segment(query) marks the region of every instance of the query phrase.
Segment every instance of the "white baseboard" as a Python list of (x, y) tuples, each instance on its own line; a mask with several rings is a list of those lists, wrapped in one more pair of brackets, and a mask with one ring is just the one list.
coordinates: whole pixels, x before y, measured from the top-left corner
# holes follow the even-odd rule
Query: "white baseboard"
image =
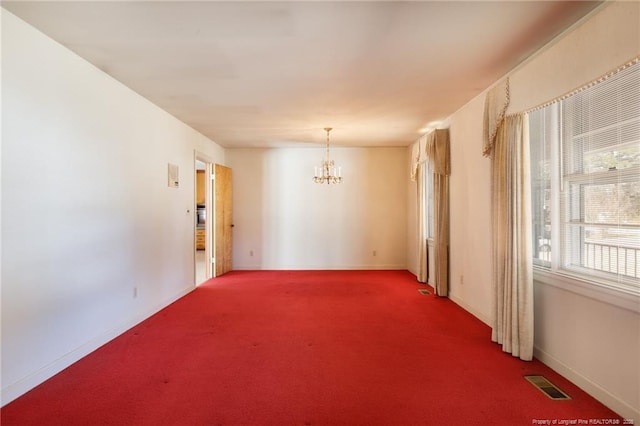
[(373, 265), (341, 265), (328, 267), (324, 265), (234, 265), (233, 270), (243, 271), (250, 270), (299, 270), (303, 271), (310, 270), (407, 270), (406, 265), (394, 264), (377, 264)]
[(489, 318), (477, 311), (461, 299), (455, 296), (456, 295), (449, 294), (448, 298), (466, 311), (470, 313), (484, 323), (490, 327), (491, 327), (491, 321)]
[(106, 332), (99, 335), (83, 344), (65, 355), (14, 383), (2, 388), (0, 392), (0, 406), (4, 406), (53, 376), (118, 336), (169, 305), (194, 290), (196, 288), (187, 288), (176, 295), (157, 305), (148, 311), (130, 318), (126, 321)]
[(579, 387), (594, 398), (615, 412), (625, 419), (633, 419), (634, 422), (629, 424), (640, 424), (640, 410), (630, 405), (609, 392), (596, 383), (590, 380), (565, 364), (561, 361), (537, 347), (534, 347), (534, 357)]

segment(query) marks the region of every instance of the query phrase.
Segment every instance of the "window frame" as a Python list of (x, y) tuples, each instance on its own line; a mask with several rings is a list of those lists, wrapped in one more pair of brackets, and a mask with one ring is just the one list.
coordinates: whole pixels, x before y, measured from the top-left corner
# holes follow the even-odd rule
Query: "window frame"
[[(573, 126), (571, 117), (563, 111), (566, 97), (529, 113), (541, 113), (536, 118), (537, 135), (531, 137), (533, 146), (534, 141), (544, 145), (532, 149), (531, 159), (532, 221), (534, 279), (539, 282), (608, 302), (640, 313), (640, 278), (627, 275), (627, 248), (622, 248), (625, 258), (625, 262), (620, 262), (620, 240), (616, 245), (615, 259), (617, 272), (604, 271), (604, 256), (600, 254), (601, 270), (597, 270), (595, 259), (592, 267), (585, 266), (588, 249), (583, 243), (588, 229), (600, 227), (605, 229), (629, 227), (640, 230), (640, 225), (626, 225), (622, 223), (587, 223), (585, 189), (590, 185), (604, 185), (637, 182), (640, 175), (640, 164), (626, 168), (597, 171), (584, 171), (581, 165), (579, 172), (564, 175), (563, 167), (567, 159), (572, 164), (582, 164), (586, 156), (595, 150), (584, 151), (580, 140), (581, 136), (571, 127), (571, 143), (565, 143), (566, 131), (565, 126)], [(539, 237), (547, 235), (541, 227), (547, 224), (543, 207), (547, 203), (540, 192), (550, 188), (549, 208), (550, 212), (550, 255), (548, 260), (540, 258)], [(629, 122), (640, 124), (640, 115), (627, 119), (621, 119), (617, 116), (611, 127), (620, 128)], [(545, 161), (549, 161), (550, 172), (548, 178), (541, 176), (540, 169)], [(618, 142), (615, 147), (640, 143), (640, 139), (632, 138), (632, 142)], [(631, 273), (637, 275), (640, 264), (635, 253), (635, 269)], [(578, 192), (572, 194), (571, 185), (578, 185)], [(596, 126), (588, 132), (605, 131)], [(579, 234), (577, 247), (572, 233)], [(637, 68), (632, 78), (640, 80)], [(574, 153), (581, 158), (576, 162), (576, 156), (565, 157)], [(609, 247), (608, 262), (613, 258)], [(620, 263), (626, 268), (620, 274)], [(583, 90), (587, 90), (597, 85), (593, 84)], [(630, 66), (640, 67), (637, 63)], [(619, 90), (616, 85), (612, 90)], [(608, 148), (605, 144), (603, 151)]]

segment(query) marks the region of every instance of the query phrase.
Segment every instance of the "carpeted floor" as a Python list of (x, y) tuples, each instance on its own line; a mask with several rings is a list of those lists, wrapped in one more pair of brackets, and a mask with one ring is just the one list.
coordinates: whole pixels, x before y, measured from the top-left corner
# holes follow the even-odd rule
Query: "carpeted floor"
[[(490, 342), (490, 328), (447, 299), (421, 295), (415, 277), (406, 271), (250, 271), (231, 273), (209, 282), (0, 410), (2, 425), (443, 425), (532, 425), (538, 420), (570, 420), (617, 419), (621, 418), (537, 361), (523, 362), (501, 351), (499, 346)], [(573, 398), (567, 401), (552, 401), (522, 377), (541, 373)]]

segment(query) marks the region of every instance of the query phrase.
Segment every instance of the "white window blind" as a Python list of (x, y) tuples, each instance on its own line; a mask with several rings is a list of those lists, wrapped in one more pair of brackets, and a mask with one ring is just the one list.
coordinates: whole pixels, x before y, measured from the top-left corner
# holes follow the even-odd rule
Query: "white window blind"
[(531, 155), (530, 157), (532, 186), (531, 191), (533, 227), (532, 237), (534, 264), (551, 267), (552, 243), (552, 229), (551, 222), (553, 202), (552, 195), (552, 179), (554, 166), (557, 162), (557, 156), (552, 155), (553, 146), (557, 146), (558, 134), (557, 103), (548, 107), (531, 113), (529, 118)]
[(587, 277), (598, 282), (612, 284), (639, 292), (640, 288), (640, 63), (636, 63), (610, 77), (560, 101), (530, 114), (534, 262), (541, 266)]

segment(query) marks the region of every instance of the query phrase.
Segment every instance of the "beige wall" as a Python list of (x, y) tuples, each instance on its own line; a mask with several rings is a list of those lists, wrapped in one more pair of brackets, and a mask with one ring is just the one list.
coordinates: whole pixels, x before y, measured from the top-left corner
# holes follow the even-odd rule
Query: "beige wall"
[[(640, 421), (640, 302), (635, 298), (587, 290), (575, 283), (542, 278), (536, 274), (535, 291), (535, 355), (623, 416)], [(451, 116), (443, 127), (450, 126), (452, 158), (451, 193), (451, 288), (450, 293), (453, 300), (487, 323), (491, 321), (492, 295), (490, 242), (490, 162), (481, 155), (481, 140), (484, 92)], [(640, 54), (640, 2), (611, 2), (598, 10), (584, 22), (554, 42), (510, 75), (512, 100), (509, 112), (523, 111), (575, 89)], [(410, 200), (408, 214), (409, 235), (415, 232), (415, 218), (410, 211), (416, 200)], [(416, 260), (414, 245), (410, 240), (407, 257), (414, 269)], [(410, 199), (415, 192), (415, 184), (410, 183), (407, 189)]]
[(226, 151), (227, 164), (233, 168), (234, 201), (234, 269), (406, 269), (406, 203), (405, 180), (408, 173), (404, 148), (335, 148), (331, 150), (332, 157), (342, 169), (343, 183), (335, 185), (317, 184), (312, 181), (314, 168), (324, 157), (324, 148), (281, 148), (277, 149), (230, 149)]

